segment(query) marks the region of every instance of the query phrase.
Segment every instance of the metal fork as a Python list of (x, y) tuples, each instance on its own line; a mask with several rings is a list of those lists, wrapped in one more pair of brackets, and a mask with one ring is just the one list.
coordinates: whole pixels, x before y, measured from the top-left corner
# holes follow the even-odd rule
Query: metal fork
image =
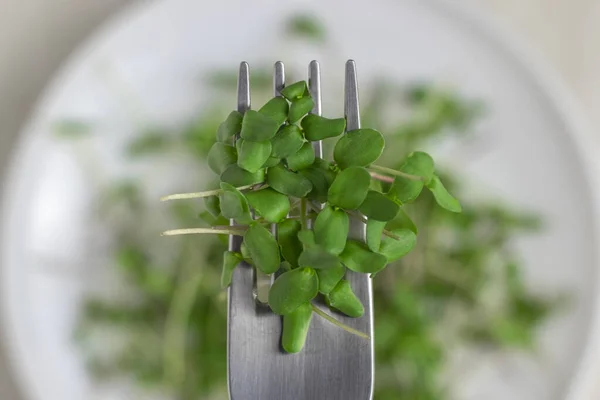
[[(365, 306), (365, 313), (363, 317), (355, 319), (334, 313), (335, 318), (353, 328), (369, 334), (371, 341), (358, 337), (343, 330), (314, 314), (305, 346), (299, 354), (287, 354), (281, 349), (280, 340), (282, 329), (282, 318), (269, 310), (268, 306), (256, 300), (256, 286), (260, 278), (253, 267), (243, 262), (235, 270), (228, 294), (228, 386), (231, 400), (372, 400), (374, 380), (373, 329), (371, 282), (368, 276), (348, 271), (346, 276), (355, 292)], [(349, 59), (345, 69), (345, 113), (348, 131), (360, 128), (356, 67), (355, 62)], [(243, 61), (240, 66), (238, 82), (238, 111), (243, 113), (250, 108), (249, 65)], [(321, 115), (320, 65), (315, 60), (309, 64), (309, 89), (314, 102), (312, 113)], [(283, 62), (276, 62), (274, 70), (274, 94), (278, 96), (285, 83)], [(351, 219), (350, 238), (365, 240), (365, 225), (359, 220)], [(229, 251), (240, 251), (241, 236), (229, 236)], [(314, 143), (315, 154), (322, 158), (322, 144)], [(324, 311), (333, 314), (327, 307), (321, 305)]]

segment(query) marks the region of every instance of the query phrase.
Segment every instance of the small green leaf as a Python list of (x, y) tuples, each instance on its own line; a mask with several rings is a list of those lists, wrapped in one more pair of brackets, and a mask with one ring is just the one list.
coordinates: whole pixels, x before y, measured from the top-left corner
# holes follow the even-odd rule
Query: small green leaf
[(387, 261), (386, 257), (380, 254), (370, 251), (364, 243), (359, 242), (352, 240), (348, 240), (345, 249), (340, 255), (340, 259), (347, 268), (353, 271), (363, 273), (375, 273), (385, 268)]
[(393, 219), (398, 212), (400, 207), (394, 202), (381, 193), (370, 189), (364, 201), (359, 207), (359, 211), (370, 219), (381, 221), (388, 221)]
[(333, 169), (333, 165), (329, 162), (321, 158), (317, 157), (314, 162), (313, 166), (320, 169), (324, 174), (326, 178), (329, 185), (331, 185), (337, 176), (337, 171), (336, 173)]
[(364, 308), (361, 302), (352, 290), (349, 281), (345, 280), (341, 280), (336, 286), (328, 295), (327, 298), (329, 306), (336, 309), (350, 317), (356, 318), (361, 317), (364, 313)]
[(287, 86), (281, 91), (281, 95), (287, 99), (291, 101), (303, 97), (308, 94), (308, 89), (306, 81), (299, 81)]
[(237, 163), (237, 152), (235, 147), (219, 142), (215, 142), (211, 148), (207, 156), (208, 164), (212, 171), (218, 175), (222, 174), (225, 169), (230, 165)]
[(298, 260), (299, 267), (310, 267), (316, 270), (325, 269), (340, 268), (341, 264), (338, 258), (334, 255), (325, 251), (325, 250), (316, 247), (308, 248), (303, 251)]
[(455, 213), (459, 213), (463, 210), (457, 199), (452, 196), (446, 189), (440, 180), (438, 176), (433, 176), (432, 180), (426, 185), (432, 193), (438, 205), (447, 210)]
[(328, 192), (328, 200), (331, 205), (350, 210), (356, 209), (362, 204), (366, 197), (368, 192), (371, 178), (369, 173), (365, 168), (354, 166), (341, 171), (333, 182)]
[[(407, 158), (400, 168), (400, 171), (408, 174), (422, 177), (427, 182), (433, 177), (434, 169), (434, 163), (432, 158), (427, 153), (421, 152), (412, 152)], [(424, 182), (400, 177), (396, 177), (393, 185), (390, 191), (401, 203), (408, 203), (414, 201), (420, 194), (424, 186)]]
[(268, 168), (273, 167), (277, 165), (281, 162), (281, 159), (274, 157), (269, 157), (263, 166), (263, 168)]
[(303, 245), (304, 249), (315, 248), (319, 247), (318, 246), (315, 241), (314, 231), (306, 229), (303, 229), (298, 232), (297, 236), (299, 240)]
[(289, 123), (294, 124), (311, 111), (314, 105), (314, 103), (311, 97), (307, 96), (301, 98), (292, 100), (288, 115)]
[(346, 126), (346, 122), (345, 118), (330, 119), (313, 114), (308, 115), (302, 120), (301, 125), (307, 139), (311, 141), (317, 141), (332, 137), (338, 136), (344, 132)]
[(418, 229), (416, 225), (412, 220), (408, 214), (401, 208), (394, 219), (387, 224), (388, 229), (392, 230), (402, 228), (408, 229), (412, 231), (416, 234), (418, 234)]
[(326, 30), (323, 24), (311, 14), (297, 14), (292, 16), (287, 22), (286, 33), (293, 39), (302, 38), (317, 43), (325, 42), (326, 36)]
[(378, 131), (371, 129), (358, 129), (349, 132), (340, 138), (336, 144), (334, 150), (334, 159), (341, 169), (345, 169), (351, 166), (366, 166), (377, 160), (382, 153), (385, 146), (385, 142), (383, 136)]
[(306, 196), (312, 189), (312, 185), (310, 181), (303, 176), (288, 170), (281, 165), (269, 168), (267, 172), (267, 184), (275, 190), (289, 196), (301, 198)]
[(302, 146), (305, 142), (299, 127), (295, 125), (286, 125), (279, 130), (275, 136), (271, 139), (272, 147), (272, 151), (271, 156), (279, 158), (285, 158), (294, 154), (299, 151)]
[(233, 275), (233, 271), (242, 260), (242, 256), (241, 254), (229, 251), (224, 251), (221, 281), (221, 288), (227, 288), (231, 283)]
[(301, 351), (305, 343), (306, 339), (308, 333), (313, 312), (310, 302), (299, 305), (293, 312), (283, 316), (283, 327), (281, 343), (284, 350), (289, 353), (297, 353)]
[(232, 138), (236, 135), (241, 131), (243, 115), (237, 111), (232, 111), (228, 116), (225, 121), (220, 124), (217, 131), (216, 138), (218, 142), (231, 142)]
[(251, 173), (241, 168), (237, 164), (233, 164), (226, 168), (220, 176), (220, 181), (225, 182), (237, 187), (251, 185), (261, 183), (265, 181), (265, 170), (262, 169), (254, 173)]
[(251, 110), (245, 111), (240, 135), (243, 139), (256, 142), (260, 142), (269, 141), (276, 133), (280, 126), (276, 121), (257, 111)]
[(395, 229), (390, 231), (400, 239), (392, 238), (388, 236), (384, 236), (379, 249), (379, 253), (386, 257), (388, 263), (399, 259), (410, 252), (416, 244), (416, 234), (412, 231), (408, 229)]
[(206, 210), (215, 218), (219, 217), (221, 213), (219, 197), (217, 196), (211, 196), (203, 198), (203, 199)]
[(248, 203), (246, 199), (242, 193), (230, 184), (221, 181), (220, 187), (224, 191), (220, 194), (219, 198), (222, 216), (229, 219), (234, 219), (241, 224), (246, 224), (251, 222), (252, 220)]
[(276, 223), (280, 221), (287, 216), (290, 208), (289, 198), (285, 195), (278, 192), (270, 188), (266, 188), (256, 191), (251, 191), (246, 193), (246, 197), (251, 207), (262, 217), (269, 222)]
[(265, 104), (259, 111), (261, 113), (267, 116), (275, 121), (280, 125), (286, 121), (288, 115), (289, 109), (288, 102), (284, 98), (280, 97), (274, 97)]
[(378, 252), (381, 244), (383, 232), (387, 222), (385, 222), (370, 219), (367, 221), (366, 232), (366, 239), (367, 245), (370, 250), (374, 252)]
[(271, 274), (275, 272), (279, 269), (280, 261), (279, 247), (274, 237), (266, 228), (259, 224), (253, 224), (248, 229), (244, 235), (244, 242), (250, 255), (254, 265), (265, 274)]
[(289, 168), (294, 171), (298, 171), (311, 166), (314, 162), (315, 158), (314, 150), (310, 142), (305, 142), (300, 149), (294, 154), (286, 158), (286, 161)]
[(287, 261), (294, 267), (298, 267), (298, 259), (303, 250), (302, 244), (298, 238), (298, 233), (301, 229), (301, 225), (299, 221), (292, 219), (287, 219), (277, 224), (277, 238), (283, 258)]
[(319, 292), (323, 294), (328, 294), (343, 278), (345, 274), (346, 268), (342, 265), (334, 268), (317, 270), (317, 274), (319, 279)]
[(310, 181), (312, 185), (312, 190), (308, 193), (307, 198), (315, 201), (319, 203), (325, 203), (327, 200), (328, 192), (330, 184), (325, 173), (322, 169), (312, 166), (298, 171), (299, 173)]
[(338, 255), (344, 250), (346, 243), (349, 230), (349, 217), (343, 210), (337, 209), (327, 205), (319, 213), (314, 223), (314, 231), (316, 243), (325, 250), (333, 254)]
[(270, 306), (274, 313), (281, 315), (286, 315), (294, 312), (297, 308), (313, 299), (318, 294), (318, 278), (315, 270), (308, 268), (297, 268), (282, 274), (277, 278), (271, 287), (268, 300)]
[(239, 152), (237, 163), (239, 167), (251, 173), (255, 173), (262, 168), (262, 167), (269, 158), (271, 153), (271, 141), (257, 142), (250, 141), (248, 140), (240, 139), (241, 145)]

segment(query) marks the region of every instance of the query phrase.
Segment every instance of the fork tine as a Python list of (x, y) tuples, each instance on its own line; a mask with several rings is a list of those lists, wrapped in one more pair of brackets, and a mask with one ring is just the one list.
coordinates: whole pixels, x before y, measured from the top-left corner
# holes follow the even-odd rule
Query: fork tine
[(356, 68), (356, 64), (354, 60), (349, 60), (346, 62), (345, 77), (345, 88), (344, 101), (345, 99), (344, 107), (347, 124), (347, 130), (349, 131), (361, 128), (360, 127), (360, 116), (359, 109), (358, 88)]
[[(311, 111), (312, 114), (321, 115), (322, 113), (321, 98), (321, 88), (320, 65), (316, 60), (312, 60), (309, 65), (309, 83), (309, 90), (314, 103), (313, 109)], [(313, 142), (313, 147), (316, 157), (323, 157), (322, 145), (322, 141)]]

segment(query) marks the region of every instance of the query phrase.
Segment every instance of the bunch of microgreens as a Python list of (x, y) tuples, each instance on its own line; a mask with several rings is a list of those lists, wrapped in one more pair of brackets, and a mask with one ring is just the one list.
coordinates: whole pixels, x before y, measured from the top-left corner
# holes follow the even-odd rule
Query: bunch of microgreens
[[(385, 146), (383, 135), (374, 129), (363, 128), (350, 131), (343, 135), (347, 124), (344, 118), (330, 119), (310, 113), (314, 105), (305, 81), (299, 81), (281, 90), (282, 97), (274, 97), (258, 110), (249, 110), (242, 114), (233, 110), (217, 130), (215, 143), (208, 153), (208, 165), (220, 178), (220, 189), (167, 196), (163, 200), (205, 198), (207, 208), (215, 218), (221, 216), (235, 221), (238, 225), (167, 231), (165, 235), (214, 233), (244, 236), (241, 252), (225, 251), (223, 259), (222, 286), (229, 287), (235, 267), (244, 260), (266, 274), (279, 274), (269, 290), (268, 303), (272, 311), (283, 316), (282, 347), (291, 354), (300, 351), (304, 345), (313, 311), (318, 309), (310, 302), (321, 293), (330, 307), (350, 317), (362, 317), (365, 309), (345, 278), (346, 270), (374, 275), (412, 250), (416, 242), (416, 232), (405, 228), (386, 230), (386, 224), (403, 212), (402, 206), (417, 199), (424, 187), (430, 190), (441, 207), (453, 212), (462, 211), (459, 202), (448, 193), (435, 172), (433, 159), (424, 152), (411, 152), (398, 171), (374, 164), (382, 154)], [(340, 136), (333, 151), (334, 164), (315, 156), (312, 142)], [(366, 222), (366, 243), (348, 238), (350, 218), (358, 218)], [(391, 188), (384, 192), (377, 180), (387, 181), (394, 178)], [(272, 232), (270, 224), (277, 224), (276, 236)], [(309, 217), (314, 222), (312, 230), (308, 222)], [(252, 210), (260, 217), (253, 220)]]

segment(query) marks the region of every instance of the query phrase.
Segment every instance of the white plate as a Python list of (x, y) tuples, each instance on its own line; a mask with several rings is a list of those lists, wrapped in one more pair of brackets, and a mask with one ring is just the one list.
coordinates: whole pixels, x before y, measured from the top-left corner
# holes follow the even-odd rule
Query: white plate
[[(4, 318), (11, 353), (21, 384), (30, 400), (69, 400), (118, 398), (99, 391), (90, 383), (71, 339), (75, 315), (86, 280), (98, 266), (99, 257), (90, 261), (90, 249), (94, 249), (93, 230), (86, 220), (95, 183), (87, 181), (73, 152), (50, 136), (50, 123), (65, 116), (92, 119), (102, 132), (93, 147), (107, 163), (101, 175), (107, 177), (130, 166), (117, 155), (124, 138), (137, 129), (139, 119), (162, 123), (186, 121), (202, 105), (210, 101), (198, 83), (198, 74), (217, 66), (235, 69), (240, 60), (261, 62), (282, 59), (289, 65), (304, 66), (314, 57), (322, 61), (326, 104), (336, 103), (331, 94), (341, 85), (343, 63), (348, 57), (357, 60), (361, 82), (380, 71), (399, 80), (432, 79), (456, 83), (464, 92), (484, 99), (493, 111), (484, 126), (493, 148), (476, 158), (464, 160), (450, 154), (447, 162), (480, 180), (508, 200), (541, 211), (551, 223), (545, 235), (517, 242), (527, 267), (526, 275), (534, 291), (569, 291), (574, 297), (569, 312), (550, 322), (540, 337), (540, 358), (506, 357), (500, 365), (485, 358), (462, 376), (457, 388), (463, 399), (581, 399), (590, 362), (584, 360), (596, 314), (598, 254), (595, 249), (596, 211), (592, 198), (598, 184), (589, 181), (589, 142), (561, 91), (542, 76), (541, 70), (524, 61), (521, 53), (483, 19), (439, 1), (372, 1), (353, 4), (322, 0), (287, 2), (273, 0), (247, 1), (222, 0), (216, 1), (173, 0), (135, 6), (106, 26), (74, 56), (40, 102), (22, 136), (13, 161), (5, 193), (2, 250), (2, 287)], [(295, 9), (314, 10), (326, 23), (338, 51), (312, 55), (305, 47), (285, 47), (276, 33), (282, 18)], [(169, 169), (154, 170), (157, 185), (169, 179)], [(340, 112), (340, 101), (325, 111), (333, 114)], [(130, 95), (141, 100), (137, 105), (128, 100)]]

